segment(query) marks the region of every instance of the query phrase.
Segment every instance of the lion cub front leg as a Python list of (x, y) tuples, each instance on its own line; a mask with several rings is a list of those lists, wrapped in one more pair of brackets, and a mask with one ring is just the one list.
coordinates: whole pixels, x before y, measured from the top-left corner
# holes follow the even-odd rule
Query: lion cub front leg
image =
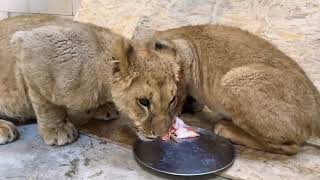
[(69, 144), (73, 142), (77, 139), (78, 135), (77, 129), (75, 127), (70, 121), (66, 112), (64, 108), (53, 104), (45, 99), (45, 98), (39, 95), (34, 93), (30, 93), (30, 98), (36, 114), (38, 125), (38, 130), (44, 141), (48, 145), (64, 145)]

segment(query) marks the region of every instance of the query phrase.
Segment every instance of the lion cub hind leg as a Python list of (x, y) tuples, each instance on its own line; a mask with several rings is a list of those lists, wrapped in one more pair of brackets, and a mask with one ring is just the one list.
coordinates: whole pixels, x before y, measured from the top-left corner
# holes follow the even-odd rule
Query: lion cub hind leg
[(30, 91), (30, 98), (36, 114), (38, 125), (38, 130), (44, 141), (48, 145), (64, 145), (69, 144), (73, 142), (78, 138), (78, 134), (77, 130), (70, 120), (64, 108), (55, 105), (48, 101), (40, 95), (32, 92), (34, 91)]
[(297, 153), (300, 149), (299, 145), (294, 143), (292, 144), (271, 144), (262, 140), (258, 140), (258, 139), (252, 136), (233, 124), (231, 121), (221, 121), (215, 125), (214, 130), (215, 134), (216, 134), (230, 140), (232, 143), (245, 146), (253, 149), (275, 153), (289, 155), (293, 155)]
[(17, 139), (19, 135), (19, 134), (14, 124), (8, 121), (2, 120), (0, 118), (0, 144), (6, 144), (11, 142)]
[(228, 121), (222, 120), (214, 126), (214, 133), (220, 136), (230, 140), (231, 142), (235, 144), (242, 145), (255, 149), (260, 150), (264, 150), (265, 148), (260, 142), (249, 134), (244, 131), (238, 127), (233, 124), (232, 121)]
[[(268, 67), (258, 66), (247, 66), (234, 69), (226, 74), (221, 83), (221, 89), (219, 89), (218, 97), (224, 108), (230, 115), (234, 124), (246, 133), (255, 138), (257, 142), (264, 146), (258, 149), (266, 151), (291, 155), (299, 151), (299, 145), (306, 141), (310, 137), (310, 133), (304, 124), (310, 124), (310, 113), (305, 112), (302, 103), (296, 100), (305, 98), (303, 93), (297, 92), (301, 87), (295, 85), (296, 88), (288, 88), (289, 84), (285, 83), (292, 83), (293, 79), (289, 76), (280, 71)], [(248, 143), (240, 142), (254, 148), (257, 144), (251, 145), (251, 139)], [(235, 131), (228, 130), (228, 133), (232, 132), (234, 137)]]

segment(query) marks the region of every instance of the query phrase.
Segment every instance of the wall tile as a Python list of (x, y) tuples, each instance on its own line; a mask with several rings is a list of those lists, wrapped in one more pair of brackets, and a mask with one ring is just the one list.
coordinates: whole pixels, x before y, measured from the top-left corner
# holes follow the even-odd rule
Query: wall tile
[(68, 15), (72, 15), (72, 0), (29, 0), (30, 12), (33, 13), (42, 13), (51, 14)]
[(0, 0), (0, 11), (13, 12), (27, 12), (29, 11), (28, 0)]

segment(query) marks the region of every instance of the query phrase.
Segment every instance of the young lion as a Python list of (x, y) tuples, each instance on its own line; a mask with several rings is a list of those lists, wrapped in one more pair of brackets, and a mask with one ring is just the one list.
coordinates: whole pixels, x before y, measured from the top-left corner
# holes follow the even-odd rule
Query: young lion
[(214, 128), (214, 132), (229, 139), (234, 143), (265, 151), (286, 154), (294, 154), (298, 152), (301, 144), (311, 136), (320, 136), (320, 96), (318, 91), (300, 67), (294, 61), (268, 42), (254, 35), (236, 28), (217, 25), (200, 25), (198, 26), (190, 26), (157, 32), (148, 45), (159, 54), (166, 54), (172, 57), (182, 65), (184, 82), (181, 88), (202, 103), (213, 109), (218, 110), (233, 121), (220, 121)]
[[(24, 16), (7, 19), (0, 22), (0, 107), (1, 117), (5, 117), (0, 122), (0, 144), (4, 144), (15, 140), (18, 134), (14, 125), (8, 121), (3, 120), (5, 118), (11, 120), (37, 119), (39, 132), (47, 145), (64, 145), (75, 141), (78, 135), (77, 131), (72, 121), (80, 117), (105, 119), (116, 118), (118, 114), (112, 102), (114, 100), (121, 110), (130, 116), (136, 131), (140, 136), (154, 137), (154, 133), (160, 132), (153, 127), (158, 127), (160, 122), (173, 116), (167, 108), (176, 91), (175, 78), (170, 78), (177, 76), (178, 69), (171, 58), (157, 66), (152, 66), (153, 60), (145, 61), (146, 57), (155, 57), (155, 53), (150, 52), (145, 49), (132, 46), (130, 42), (107, 29), (88, 24), (81, 23), (56, 17), (40, 15), (42, 16)], [(171, 69), (162, 74), (156, 73), (156, 69)], [(160, 80), (148, 80), (153, 77)], [(153, 114), (160, 114), (156, 119)], [(158, 103), (152, 104), (151, 99)], [(169, 121), (166, 126), (170, 126)]]

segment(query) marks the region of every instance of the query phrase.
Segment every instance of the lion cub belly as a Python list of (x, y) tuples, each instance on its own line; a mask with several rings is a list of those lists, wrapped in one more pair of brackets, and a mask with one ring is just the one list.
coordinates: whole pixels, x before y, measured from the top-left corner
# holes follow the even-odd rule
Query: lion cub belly
[(6, 54), (1, 51), (0, 52), (0, 66), (0, 113), (7, 116), (12, 117), (21, 117), (30, 118), (35, 117), (30, 103), (27, 98), (26, 91), (22, 77), (22, 76), (16, 66), (15, 58), (9, 54)]

